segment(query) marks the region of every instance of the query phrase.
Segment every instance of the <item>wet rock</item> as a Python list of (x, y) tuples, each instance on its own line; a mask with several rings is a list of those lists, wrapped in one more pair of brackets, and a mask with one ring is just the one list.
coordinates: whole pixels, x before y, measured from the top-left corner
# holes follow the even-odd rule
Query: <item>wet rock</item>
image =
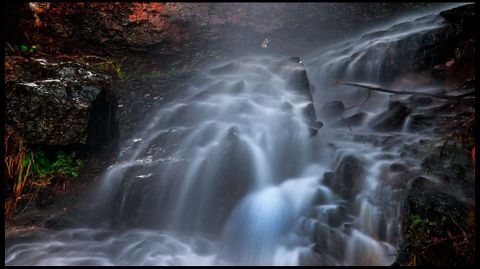
[(356, 126), (360, 126), (364, 121), (367, 116), (367, 113), (364, 112), (360, 112), (348, 117), (343, 120), (342, 119), (338, 120), (333, 123), (333, 126), (344, 126), (347, 124), (352, 127)]
[(100, 148), (115, 141), (118, 134), (118, 125), (115, 115), (115, 99), (109, 89), (111, 81), (109, 77), (95, 72), (79, 62), (60, 62), (56, 63), (48, 62), (44, 59), (33, 59), (27, 62), (20, 62), (16, 65), (12, 75), (5, 83), (6, 97), (6, 124), (10, 126), (31, 144), (58, 145), (83, 144), (96, 148)]
[(312, 95), (310, 88), (310, 83), (308, 79), (306, 71), (302, 61), (299, 57), (292, 57), (275, 62), (272, 68), (272, 72), (276, 72), (280, 75), (287, 78), (287, 86), (291, 91), (299, 94), (307, 101), (306, 105), (302, 109), (302, 113), (305, 117), (309, 126), (310, 135), (315, 136), (323, 125), (322, 121), (317, 121), (316, 116)]
[(280, 73), (285, 75), (287, 78), (287, 85), (292, 91), (297, 92), (306, 97), (312, 102), (312, 96), (310, 86), (305, 67), (303, 63), (299, 57), (292, 57), (282, 61), (282, 65), (281, 68)]
[(341, 161), (336, 169), (333, 174), (326, 174), (326, 177), (324, 177), (324, 184), (331, 188), (335, 192), (348, 201), (353, 201), (358, 193), (360, 192), (363, 186), (365, 173), (364, 168), (364, 164), (362, 160), (352, 155), (346, 155)]
[(459, 7), (444, 11), (440, 12), (441, 13), (439, 14), (447, 20), (454, 23), (461, 23), (465, 24), (465, 27), (473, 26), (475, 22), (475, 4), (468, 4)]
[(293, 110), (293, 106), (290, 102), (286, 101), (284, 101), (281, 105), (281, 109), (285, 111), (291, 111)]
[(411, 116), (411, 119), (409, 123), (409, 126), (407, 126), (408, 130), (413, 131), (417, 131), (425, 129), (433, 126), (433, 121), (432, 121), (434, 117), (432, 116), (428, 116), (420, 114), (416, 114)]
[(413, 95), (406, 99), (408, 100), (408, 101), (417, 106), (424, 106), (431, 105), (433, 102), (433, 98), (429, 97)]
[(56, 230), (60, 229), (64, 229), (71, 228), (73, 225), (74, 227), (74, 221), (65, 216), (60, 216), (54, 216), (45, 221), (44, 226), (48, 229)]
[(399, 163), (394, 163), (390, 165), (390, 170), (394, 172), (398, 172), (405, 171), (407, 168), (403, 165)]
[(52, 188), (48, 187), (44, 187), (46, 188), (41, 188), (38, 192), (35, 198), (36, 206), (39, 208), (43, 208), (48, 206), (54, 203), (55, 199), (55, 192)]
[(340, 117), (344, 112), (345, 106), (342, 101), (332, 101), (325, 104), (323, 106), (320, 111), (320, 113), (325, 119), (330, 120), (336, 119)]
[(378, 131), (396, 131), (401, 129), (406, 118), (411, 113), (411, 109), (400, 101), (394, 101), (389, 106), (388, 110), (377, 116), (371, 121), (370, 126), (374, 129)]
[(238, 70), (238, 64), (236, 64), (233, 62), (211, 69), (210, 72), (212, 74), (218, 75), (221, 74), (230, 73), (235, 71)]

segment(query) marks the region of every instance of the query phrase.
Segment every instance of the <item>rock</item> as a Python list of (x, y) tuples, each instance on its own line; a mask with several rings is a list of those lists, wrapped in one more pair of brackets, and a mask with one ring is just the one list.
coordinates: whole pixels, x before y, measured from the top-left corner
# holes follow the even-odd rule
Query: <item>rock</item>
[(332, 191), (338, 194), (343, 198), (348, 201), (354, 201), (356, 195), (360, 192), (363, 187), (365, 173), (364, 168), (364, 164), (362, 160), (352, 155), (346, 155), (341, 161), (336, 169), (333, 174), (329, 173), (324, 175), (324, 184), (332, 189)]
[(50, 63), (43, 59), (33, 59), (28, 62), (20, 62), (15, 67), (14, 74), (5, 82), (6, 96), (6, 125), (11, 127), (16, 132), (20, 134), (30, 144), (57, 145), (84, 144), (96, 149), (113, 143), (118, 135), (118, 125), (115, 115), (115, 98), (110, 92), (110, 78), (90, 70), (87, 66), (77, 62), (68, 62)]
[(400, 101), (394, 101), (389, 106), (388, 110), (377, 116), (370, 122), (370, 126), (374, 129), (378, 131), (396, 131), (401, 129), (406, 118), (411, 112), (411, 109)]
[(429, 97), (413, 95), (406, 99), (408, 100), (408, 101), (417, 106), (424, 106), (431, 105), (433, 102), (433, 98)]
[(48, 187), (44, 187), (46, 188), (41, 188), (38, 192), (35, 198), (36, 206), (38, 208), (43, 208), (48, 206), (54, 203), (55, 199), (55, 192), (52, 188)]
[(340, 119), (334, 122), (333, 125), (334, 126), (346, 126), (345, 122), (350, 126), (352, 127), (361, 125), (367, 116), (367, 113), (363, 112), (358, 112), (360, 113), (357, 113), (344, 119)]
[(426, 116), (421, 114), (411, 115), (411, 119), (408, 126), (407, 125), (408, 130), (413, 131), (417, 131), (428, 128), (433, 126), (433, 121), (431, 121), (435, 118), (432, 116)]
[(228, 64), (227, 64), (214, 68), (210, 70), (210, 73), (213, 74), (217, 75), (222, 74), (233, 72), (237, 70), (238, 70), (238, 64), (237, 64), (233, 62)]
[(475, 4), (467, 4), (462, 6), (448, 10), (440, 12), (440, 15), (446, 19), (447, 20), (454, 23), (461, 23), (465, 24), (465, 27), (473, 26), (475, 22)]
[(338, 119), (344, 112), (345, 106), (342, 101), (332, 101), (325, 104), (323, 106), (320, 111), (320, 115), (327, 120), (329, 120)]
[[(277, 48), (282, 49), (293, 40), (290, 33), (294, 32), (299, 36), (308, 36), (308, 38), (296, 38), (295, 42), (299, 48), (316, 47), (327, 39), (342, 37), (348, 32), (353, 33), (401, 11), (409, 11), (435, 7), (435, 4), (390, 3), (376, 4), (354, 3), (278, 3), (274, 5), (267, 3), (95, 3), (41, 3), (35, 2), (30, 9), (28, 3), (23, 4), (24, 10), (34, 10), (35, 18), (30, 19), (36, 23), (24, 24), (30, 27), (35, 24), (35, 31), (26, 33), (38, 40), (42, 46), (71, 51), (74, 46), (86, 50), (118, 53), (122, 51), (137, 52), (141, 53), (147, 51), (159, 54), (170, 54), (197, 46), (202, 47), (214, 44), (242, 52), (247, 49), (260, 48), (261, 41), (268, 37), (271, 41), (268, 50)], [(16, 30), (24, 31), (26, 29), (15, 20), (8, 20), (6, 37), (14, 36)], [(20, 9), (9, 2), (7, 11), (16, 11)], [(25, 16), (26, 12), (21, 11), (18, 16)]]
[(394, 163), (390, 165), (390, 170), (394, 172), (398, 172), (405, 171), (407, 168), (403, 165), (399, 163)]
[[(408, 249), (409, 247), (418, 248), (429, 245), (428, 241), (435, 237), (439, 239), (462, 235), (463, 231), (458, 229), (461, 225), (465, 230), (467, 223), (466, 217), (469, 209), (469, 205), (448, 192), (449, 190), (444, 186), (433, 183), (422, 177), (418, 177), (413, 180), (405, 200), (402, 206), (402, 219), (403, 232), (405, 240), (402, 245), (402, 252), (407, 253), (411, 253), (412, 249)], [(462, 263), (467, 262), (468, 257), (456, 254), (456, 252), (448, 252), (451, 260), (447, 262)], [(431, 255), (437, 256), (438, 254), (448, 250), (448, 245), (440, 245), (441, 250), (433, 248), (426, 249), (425, 256), (429, 257)], [(424, 265), (431, 264), (430, 261), (419, 259), (418, 263)], [(408, 260), (407, 256), (399, 260)], [(440, 265), (443, 261), (437, 261)]]
[(306, 100), (306, 105), (302, 108), (302, 112), (306, 119), (309, 126), (310, 134), (311, 136), (315, 136), (323, 125), (322, 121), (317, 121), (316, 116), (310, 85), (306, 72), (305, 67), (303, 63), (299, 57), (289, 57), (291, 58), (283, 59), (275, 63), (271, 69), (273, 72), (277, 72), (280, 76), (287, 78), (287, 87), (292, 91), (299, 94)]

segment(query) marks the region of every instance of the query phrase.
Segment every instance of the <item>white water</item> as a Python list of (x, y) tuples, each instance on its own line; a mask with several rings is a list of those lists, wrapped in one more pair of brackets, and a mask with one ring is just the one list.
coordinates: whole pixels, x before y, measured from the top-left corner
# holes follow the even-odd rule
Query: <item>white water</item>
[[(348, 112), (365, 111), (371, 116), (351, 133), (344, 127), (334, 127), (327, 124), (313, 137), (309, 134), (312, 121), (304, 111), (312, 97), (290, 86), (289, 81), (302, 67), (298, 64), (286, 64), (285, 59), (266, 57), (237, 58), (208, 68), (192, 83), (187, 94), (159, 110), (148, 125), (124, 145), (117, 164), (108, 168), (93, 201), (95, 210), (92, 220), (92, 228), (72, 229), (49, 233), (27, 234), (18, 237), (6, 250), (6, 265), (297, 265), (389, 265), (394, 261), (400, 229), (398, 219), (398, 199), (395, 188), (388, 184), (396, 175), (386, 168), (399, 159), (399, 149), (403, 141), (422, 138), (403, 129), (395, 133), (375, 133), (368, 127), (369, 119), (386, 109), (390, 100), (388, 95), (373, 95), (369, 102)], [(317, 87), (313, 97), (317, 109), (330, 100), (343, 100), (348, 106), (362, 101), (362, 91), (330, 85), (327, 79), (332, 78), (387, 84), (396, 73), (385, 64), (389, 52), (401, 53), (419, 46), (422, 34), (442, 26), (442, 20), (435, 15), (397, 24), (391, 29), (367, 34), (356, 40), (335, 46), (305, 61), (310, 80)], [(353, 155), (361, 164), (357, 191), (351, 200), (334, 191), (325, 181), (324, 172), (342, 169), (342, 159)], [(378, 143), (357, 141), (360, 134), (378, 141), (391, 137), (400, 141), (396, 143), (382, 142)]]

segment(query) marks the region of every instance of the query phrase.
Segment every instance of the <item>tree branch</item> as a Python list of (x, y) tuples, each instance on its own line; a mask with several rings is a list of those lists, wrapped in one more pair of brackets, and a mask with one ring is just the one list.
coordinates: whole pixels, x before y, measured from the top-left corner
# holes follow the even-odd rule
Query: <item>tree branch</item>
[(377, 91), (382, 92), (401, 95), (407, 95), (405, 94), (414, 95), (426, 96), (430, 97), (442, 99), (452, 99), (471, 100), (475, 99), (475, 97), (471, 98), (465, 98), (465, 97), (473, 95), (475, 95), (475, 91), (469, 92), (467, 93), (454, 96), (442, 95), (435, 94), (410, 91), (396, 91), (365, 84), (356, 83), (337, 80), (333, 80), (336, 84), (340, 84), (345, 85), (358, 87), (365, 88), (369, 90)]

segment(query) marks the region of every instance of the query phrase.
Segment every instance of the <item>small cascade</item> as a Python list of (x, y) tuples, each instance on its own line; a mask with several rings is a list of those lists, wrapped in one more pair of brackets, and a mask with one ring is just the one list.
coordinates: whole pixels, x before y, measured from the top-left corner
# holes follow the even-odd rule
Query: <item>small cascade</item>
[[(406, 141), (421, 139), (428, 134), (410, 132), (415, 122), (415, 114), (437, 103), (413, 98), (395, 99), (384, 93), (372, 93), (352, 87), (332, 84), (331, 79), (369, 83), (382, 86), (405, 87), (406, 71), (412, 71), (422, 58), (422, 46), (435, 40), (428, 39), (445, 24), (443, 19), (435, 13), (408, 18), (389, 27), (369, 32), (356, 39), (332, 46), (301, 62), (299, 58), (244, 57), (205, 67), (190, 82), (187, 92), (151, 115), (148, 125), (124, 143), (117, 162), (106, 170), (99, 188), (92, 197), (92, 206), (95, 210), (90, 217), (91, 228), (69, 229), (50, 233), (28, 234), (13, 240), (6, 249), (6, 265), (309, 265), (390, 265), (394, 262), (400, 236), (399, 208), (402, 195), (400, 174), (393, 167), (398, 163), (408, 161), (408, 169), (417, 169), (418, 161), (401, 159), (400, 153)], [(329, 102), (334, 111), (329, 117), (322, 107)], [(427, 91), (436, 85), (425, 85), (416, 90)]]

